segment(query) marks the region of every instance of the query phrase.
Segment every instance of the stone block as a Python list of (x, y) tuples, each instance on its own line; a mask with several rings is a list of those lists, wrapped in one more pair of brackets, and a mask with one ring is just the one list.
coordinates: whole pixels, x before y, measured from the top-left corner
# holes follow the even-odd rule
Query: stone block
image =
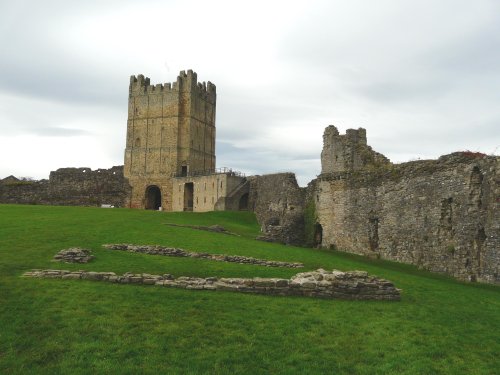
[(288, 287), (289, 281), (288, 279), (277, 279), (275, 283), (275, 284), (277, 288), (281, 288)]
[(317, 283), (316, 282), (307, 280), (300, 283), (301, 288), (308, 289), (315, 289), (317, 285)]
[(101, 280), (103, 279), (103, 275), (101, 274), (102, 273), (89, 271), (90, 272), (87, 272), (83, 273), (81, 278), (83, 279), (92, 280)]
[(62, 276), (62, 279), (79, 279), (81, 278), (81, 274), (79, 273), (68, 273), (70, 274), (66, 274)]
[(253, 281), (255, 287), (274, 287), (276, 284), (276, 280), (274, 279), (258, 278), (254, 278)]

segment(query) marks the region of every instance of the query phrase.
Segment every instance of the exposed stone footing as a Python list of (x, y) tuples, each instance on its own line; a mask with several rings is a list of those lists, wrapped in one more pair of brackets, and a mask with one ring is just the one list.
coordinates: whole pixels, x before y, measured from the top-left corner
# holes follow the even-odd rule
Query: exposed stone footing
[(53, 261), (63, 262), (68, 263), (87, 263), (95, 257), (91, 255), (91, 250), (76, 247), (74, 248), (64, 249), (59, 252), (53, 257)]
[(291, 263), (287, 262), (266, 260), (249, 257), (234, 255), (214, 254), (195, 252), (191, 252), (178, 248), (172, 248), (155, 245), (143, 245), (121, 244), (106, 244), (102, 246), (110, 250), (118, 250), (155, 255), (169, 256), (186, 257), (206, 259), (210, 260), (236, 263), (243, 264), (250, 264), (271, 267), (301, 268), (303, 267), (303, 263)]
[(270, 278), (222, 278), (210, 277), (206, 278), (186, 277), (174, 278), (171, 274), (159, 275), (126, 273), (120, 276), (112, 272), (73, 271), (63, 270), (42, 270), (36, 269), (25, 273), (23, 277), (69, 279), (81, 279), (103, 281), (125, 284), (139, 284), (188, 289), (199, 290), (217, 290), (270, 295), (291, 296), (303, 296), (330, 299), (365, 300), (381, 300), (396, 301), (400, 300), (400, 289), (395, 288), (391, 282), (369, 275), (365, 272), (359, 271), (342, 272), (337, 270), (327, 271), (320, 269), (316, 271), (301, 273), (297, 274), (290, 279)]

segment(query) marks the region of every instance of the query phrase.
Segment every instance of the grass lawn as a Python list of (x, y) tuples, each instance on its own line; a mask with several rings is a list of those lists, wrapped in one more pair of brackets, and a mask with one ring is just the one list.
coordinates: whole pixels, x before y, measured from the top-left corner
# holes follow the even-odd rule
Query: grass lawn
[[(447, 277), (418, 270), (412, 266), (364, 258), (344, 253), (287, 246), (254, 241), (259, 229), (253, 214), (244, 212), (172, 213), (135, 210), (67, 207), (0, 205), (0, 374), (317, 374), (500, 374), (500, 290), (498, 286), (461, 283)], [(362, 270), (390, 280), (403, 289), (402, 302), (350, 301), (324, 300), (296, 297), (276, 297), (223, 292), (199, 291), (81, 281), (20, 278), (22, 273), (33, 268), (53, 268), (161, 274), (170, 273), (176, 276), (263, 277), (289, 277), (302, 270), (233, 264), (200, 259), (165, 257), (106, 250), (100, 246), (106, 243), (157, 244), (213, 253), (236, 254), (281, 261), (303, 262), (306, 270), (318, 269)], [(96, 258), (86, 265), (73, 265), (51, 262), (52, 256), (61, 249), (75, 246), (91, 248)], [(240, 237), (166, 225), (165, 223), (189, 225), (221, 225)]]

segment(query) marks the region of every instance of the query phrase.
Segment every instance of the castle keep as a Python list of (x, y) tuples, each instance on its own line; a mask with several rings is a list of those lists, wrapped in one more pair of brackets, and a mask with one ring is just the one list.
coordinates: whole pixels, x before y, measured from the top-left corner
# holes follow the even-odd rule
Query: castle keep
[(172, 178), (178, 176), (185, 176), (201, 173), (211, 173), (215, 171), (215, 127), (216, 87), (211, 83), (197, 83), (197, 74), (190, 70), (186, 73), (182, 71), (174, 83), (151, 85), (150, 80), (142, 75), (132, 76), (130, 80), (126, 146), (125, 155), (124, 175), (128, 178), (132, 189), (130, 200), (130, 208), (140, 208), (172, 210), (173, 195)]
[(432, 160), (425, 160), (394, 164), (367, 144), (366, 129), (349, 129), (343, 135), (332, 125), (325, 128), (321, 158), (321, 174), (305, 188), (299, 187), (293, 172), (246, 177), (228, 168), (215, 169), (215, 129), (216, 87), (211, 83), (198, 83), (196, 73), (189, 71), (180, 73), (175, 83), (151, 85), (149, 79), (141, 75), (130, 78), (125, 165), (109, 169), (63, 168), (51, 173), (49, 180), (21, 181), (12, 176), (0, 180), (0, 203), (52, 204), (65, 205), (103, 205), (172, 211), (199, 211), (251, 209), (255, 213), (262, 230), (261, 240), (334, 249), (412, 264), (436, 272), (446, 273), (463, 280), (500, 283), (500, 157), (470, 152), (458, 152)]
[(181, 71), (175, 83), (151, 85), (150, 80), (142, 75), (130, 77), (126, 148), (125, 153), (124, 175), (128, 180), (132, 190), (128, 204), (130, 208), (162, 209), (168, 211), (211, 211), (217, 208), (221, 210), (231, 207), (232, 201), (228, 203), (228, 196), (242, 195), (245, 179), (241, 174), (229, 169), (216, 169), (215, 142), (216, 86), (210, 82), (198, 83), (195, 71)]

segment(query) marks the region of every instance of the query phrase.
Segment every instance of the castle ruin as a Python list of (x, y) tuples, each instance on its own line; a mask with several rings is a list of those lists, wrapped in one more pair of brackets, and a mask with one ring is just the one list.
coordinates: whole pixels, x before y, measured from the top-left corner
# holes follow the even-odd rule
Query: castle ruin
[(345, 249), (350, 252), (417, 265), (431, 271), (448, 273), (463, 280), (492, 282), (497, 284), (500, 280), (500, 188), (499, 157), (470, 152), (458, 152), (435, 159), (393, 164), (367, 146), (365, 129), (348, 130), (346, 135), (340, 135), (334, 126), (328, 126), (325, 131), (322, 158), (322, 173), (308, 187), (307, 204), (314, 206), (315, 217), (314, 236), (317, 245), (328, 248)]
[(499, 157), (470, 152), (458, 152), (432, 160), (425, 160), (394, 164), (367, 144), (366, 129), (348, 129), (343, 136), (332, 124), (325, 129), (321, 157), (321, 173), (305, 188), (299, 187), (293, 172), (247, 177), (229, 168), (216, 169), (215, 140), (216, 87), (211, 83), (198, 83), (196, 73), (190, 71), (180, 73), (175, 83), (151, 85), (149, 79), (141, 75), (130, 78), (126, 145), (124, 166), (93, 171), (88, 168), (63, 168), (51, 173), (49, 180), (21, 181), (12, 176), (0, 181), (0, 203), (76, 205), (102, 205), (171, 211), (203, 211), (248, 209), (254, 211), (261, 227), (263, 240), (333, 249), (411, 264), (436, 272), (446, 273), (462, 280), (500, 283), (500, 186)]

